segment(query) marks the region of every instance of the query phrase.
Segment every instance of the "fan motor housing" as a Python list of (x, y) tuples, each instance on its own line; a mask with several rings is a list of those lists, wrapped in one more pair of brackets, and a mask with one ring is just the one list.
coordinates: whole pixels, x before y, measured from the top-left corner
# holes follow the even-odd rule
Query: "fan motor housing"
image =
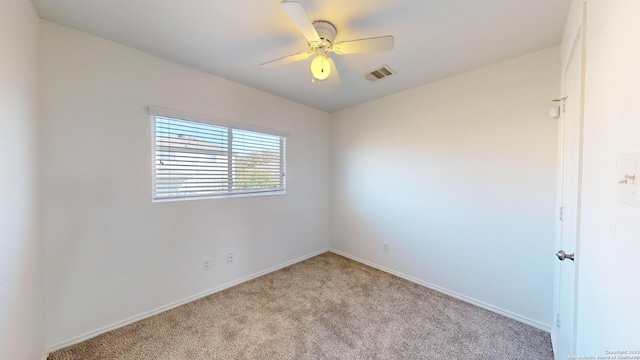
[(315, 21), (314, 20), (313, 25), (317, 32), (320, 38), (320, 43), (315, 45), (319, 47), (330, 48), (334, 41), (337, 33), (335, 26), (331, 23), (323, 20)]

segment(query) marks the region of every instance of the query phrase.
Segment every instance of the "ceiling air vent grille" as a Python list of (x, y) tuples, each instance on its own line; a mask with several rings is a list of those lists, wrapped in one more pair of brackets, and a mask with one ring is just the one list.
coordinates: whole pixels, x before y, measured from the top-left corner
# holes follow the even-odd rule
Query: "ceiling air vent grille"
[(371, 81), (376, 81), (390, 76), (395, 74), (395, 71), (392, 69), (387, 65), (383, 65), (369, 72), (365, 75), (365, 78)]

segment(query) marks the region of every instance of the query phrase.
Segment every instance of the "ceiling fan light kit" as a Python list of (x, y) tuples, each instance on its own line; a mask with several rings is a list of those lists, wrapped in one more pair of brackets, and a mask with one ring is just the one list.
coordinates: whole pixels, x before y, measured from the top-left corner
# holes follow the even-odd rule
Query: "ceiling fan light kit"
[(312, 81), (318, 80), (322, 81), (327, 80), (336, 85), (341, 83), (340, 77), (332, 58), (327, 55), (331, 52), (340, 55), (379, 51), (387, 51), (393, 49), (394, 39), (392, 35), (346, 41), (334, 43), (337, 32), (336, 28), (332, 23), (323, 20), (311, 21), (300, 3), (294, 1), (284, 0), (280, 3), (282, 8), (306, 39), (309, 47), (307, 51), (286, 56), (261, 64), (262, 67), (268, 68), (303, 60), (315, 55), (311, 63), (310, 68), (312, 75)]
[(310, 43), (311, 50), (316, 54), (315, 58), (312, 60), (310, 69), (312, 74), (312, 83), (316, 80), (324, 81), (331, 75), (331, 65), (327, 57), (327, 54), (330, 50), (335, 38), (337, 31), (334, 25), (325, 21), (313, 21), (313, 25), (318, 35), (319, 39), (318, 43), (312, 44)]

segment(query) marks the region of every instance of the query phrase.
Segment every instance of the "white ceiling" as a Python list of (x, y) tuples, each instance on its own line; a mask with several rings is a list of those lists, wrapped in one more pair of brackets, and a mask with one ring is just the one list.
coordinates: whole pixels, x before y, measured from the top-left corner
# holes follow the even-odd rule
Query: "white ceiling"
[[(328, 20), (337, 27), (336, 41), (388, 35), (395, 36), (395, 48), (389, 52), (333, 56), (342, 78), (342, 85), (333, 86), (320, 82), (312, 83), (309, 69), (310, 59), (272, 69), (260, 68), (260, 63), (308, 49), (306, 41), (281, 8), (277, 0), (31, 0), (41, 17), (180, 63), (329, 112), (337, 110), (503, 60), (559, 44), (569, 7), (569, 0), (299, 0), (312, 20)], [(395, 76), (375, 82), (366, 81), (363, 74), (382, 64), (388, 64), (397, 72)]]

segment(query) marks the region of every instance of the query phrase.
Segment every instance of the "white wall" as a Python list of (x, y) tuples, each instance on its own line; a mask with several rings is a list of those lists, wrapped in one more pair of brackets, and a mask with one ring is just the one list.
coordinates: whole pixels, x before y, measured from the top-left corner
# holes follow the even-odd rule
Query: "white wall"
[(621, 203), (619, 194), (620, 160), (622, 154), (640, 151), (640, 22), (640, 2), (632, 0), (588, 0), (586, 35), (587, 39), (586, 82), (584, 128), (582, 220), (580, 245), (577, 255), (579, 271), (577, 330), (577, 354), (582, 355), (606, 355), (606, 351), (640, 350), (640, 312), (637, 307), (640, 296), (640, 210)]
[(42, 241), (40, 233), (40, 217), (38, 187), (38, 118), (39, 98), (38, 91), (39, 55), (39, 19), (29, 0), (5, 0), (0, 3), (0, 99), (2, 139), (0, 143), (0, 189), (0, 281), (0, 358), (22, 360), (41, 359), (45, 353), (45, 327), (42, 256)]
[[(331, 142), (331, 247), (340, 252), (388, 269), (544, 329), (550, 329), (552, 308), (557, 121), (548, 118), (547, 112), (553, 98), (559, 95), (559, 48), (555, 47), (483, 68), (337, 112), (332, 115)], [(390, 253), (382, 252), (382, 242), (390, 242)]]
[[(49, 344), (54, 347), (74, 342), (147, 312), (325, 249), (329, 241), (329, 114), (95, 37), (44, 20), (42, 24), (43, 148), (43, 187), (45, 248), (49, 313)], [(157, 203), (151, 203), (151, 132), (146, 105), (151, 105), (284, 130), (290, 134), (287, 145), (288, 186), (287, 195)], [(202, 272), (201, 260), (211, 257), (211, 270)], [(226, 252), (235, 252), (235, 263), (226, 264)]]

